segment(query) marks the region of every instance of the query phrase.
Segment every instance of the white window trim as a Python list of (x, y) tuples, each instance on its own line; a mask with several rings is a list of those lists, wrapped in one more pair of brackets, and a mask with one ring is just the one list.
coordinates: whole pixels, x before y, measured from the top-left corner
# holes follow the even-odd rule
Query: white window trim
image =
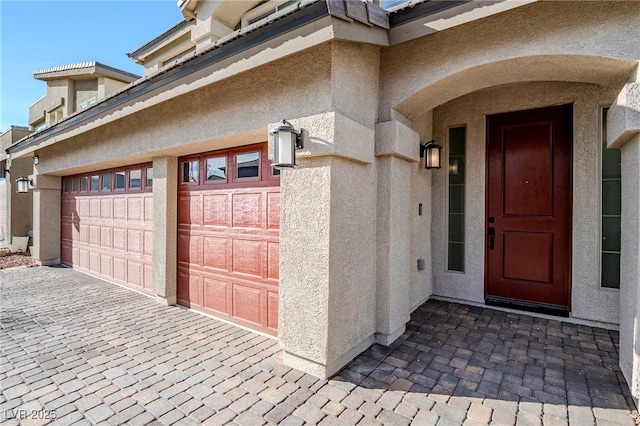
[(270, 0), (265, 3), (250, 10), (243, 15), (241, 19), (241, 27), (245, 27), (249, 25), (249, 21), (270, 11), (273, 13), (275, 13), (278, 6), (290, 0)]

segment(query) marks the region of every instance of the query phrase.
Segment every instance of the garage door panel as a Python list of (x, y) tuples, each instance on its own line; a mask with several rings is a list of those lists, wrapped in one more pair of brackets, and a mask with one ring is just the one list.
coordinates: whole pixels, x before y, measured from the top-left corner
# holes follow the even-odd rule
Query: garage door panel
[(280, 192), (269, 192), (267, 195), (267, 229), (273, 229), (278, 230), (280, 227)]
[(102, 226), (100, 229), (101, 234), (100, 237), (100, 245), (101, 247), (109, 249), (109, 248), (113, 248), (113, 230), (111, 227), (107, 226)]
[(71, 219), (73, 214), (74, 214), (75, 208), (75, 200), (64, 200), (62, 201), (61, 212), (61, 217)]
[(233, 239), (233, 272), (253, 275), (257, 277), (262, 277), (263, 264), (262, 263), (265, 244), (260, 241)]
[(88, 251), (89, 259), (89, 270), (94, 273), (99, 274), (100, 274), (100, 254), (92, 251)]
[(203, 224), (206, 226), (214, 226), (228, 228), (230, 225), (230, 219), (228, 198), (228, 194), (208, 194), (203, 196), (204, 208), (204, 220)]
[(84, 198), (80, 198), (78, 199), (77, 208), (77, 214), (79, 217), (88, 218), (89, 216), (89, 200)]
[(271, 279), (278, 280), (279, 278), (279, 243), (275, 242), (269, 242), (267, 248), (268, 246), (267, 261), (267, 277)]
[(110, 198), (101, 198), (100, 201), (100, 217), (103, 219), (112, 219), (113, 209), (113, 200)]
[(153, 269), (152, 265), (148, 263), (144, 263), (143, 265), (144, 279), (144, 288), (150, 292), (154, 291), (153, 290)]
[(100, 257), (100, 273), (108, 276), (112, 276), (113, 274), (112, 261), (113, 260), (111, 255), (105, 254), (101, 254)]
[[(277, 334), (277, 325), (280, 201), (279, 178), (273, 178), (267, 160), (259, 166), (259, 177), (238, 178), (236, 157), (244, 153), (260, 151), (261, 158), (266, 158), (266, 143), (235, 150), (227, 150), (186, 157), (179, 160), (180, 165), (198, 160), (200, 170), (207, 170), (207, 159), (224, 157), (227, 168), (224, 174), (230, 178), (224, 181), (197, 183), (187, 182), (178, 186), (178, 257), (179, 261), (178, 286), (178, 302), (210, 314), (271, 334)], [(193, 300), (201, 300), (202, 306), (198, 306)]]
[(228, 238), (220, 238), (209, 236), (204, 236), (203, 266), (224, 271), (229, 271), (231, 253), (230, 249), (231, 243)]
[(113, 277), (117, 280), (123, 282), (127, 282), (127, 269), (126, 260), (118, 257), (113, 257)]
[(90, 268), (89, 251), (88, 251), (84, 249), (80, 249), (79, 252), (79, 265), (81, 268), (88, 269)]
[(100, 236), (101, 238), (100, 230), (100, 226), (98, 225), (89, 225), (89, 244), (97, 246), (100, 246)]
[(73, 251), (72, 246), (70, 242), (63, 241), (61, 244), (61, 255), (62, 263), (67, 264), (67, 265), (72, 264), (73, 255)]
[(90, 243), (89, 236), (89, 226), (84, 224), (80, 224), (79, 227), (79, 241), (82, 243), (88, 244)]
[(98, 219), (100, 218), (101, 210), (100, 199), (98, 198), (92, 197), (89, 201), (89, 217), (93, 219)]
[(144, 198), (144, 221), (150, 224), (152, 224), (153, 220), (153, 198), (149, 196), (148, 196)]
[(71, 241), (73, 237), (72, 224), (73, 223), (69, 220), (62, 219), (61, 224), (61, 239), (64, 241)]
[(113, 248), (121, 251), (125, 251), (127, 246), (126, 237), (126, 229), (115, 227), (113, 229)]
[(139, 287), (143, 287), (143, 266), (140, 262), (128, 259), (127, 262), (127, 282), (134, 285)]
[(127, 221), (142, 221), (144, 216), (142, 197), (127, 197)]
[(277, 330), (278, 326), (278, 293), (270, 291), (267, 297), (267, 311), (268, 309), (267, 318), (267, 325), (269, 329)]
[(261, 205), (261, 193), (238, 193), (232, 195), (232, 219), (233, 227), (248, 228), (262, 228), (262, 217), (261, 213), (263, 209)]
[(233, 299), (233, 317), (252, 323), (259, 327), (263, 322), (262, 309), (263, 311), (262, 300), (263, 292), (259, 289), (235, 283), (232, 285)]
[(179, 214), (179, 224), (188, 224), (193, 227), (199, 227), (203, 225), (202, 214), (202, 206), (201, 197), (199, 196), (180, 198), (178, 204)]
[(178, 235), (178, 262), (188, 265), (202, 266), (202, 250), (203, 238), (199, 235)]
[(113, 216), (114, 220), (125, 221), (126, 217), (127, 207), (126, 198), (122, 197), (118, 197), (113, 199)]
[(148, 230), (144, 230), (144, 249), (143, 251), (145, 255), (151, 256), (153, 251), (153, 236), (152, 231)]
[(196, 308), (202, 308), (202, 277), (189, 273), (189, 269), (182, 270), (179, 270), (178, 277), (178, 298), (183, 305)]
[(216, 311), (219, 313), (225, 314), (229, 311), (230, 293), (230, 282), (211, 278), (203, 278), (204, 292), (204, 307), (211, 310)]
[(142, 254), (143, 252), (143, 231), (136, 229), (127, 229), (127, 251), (131, 253)]

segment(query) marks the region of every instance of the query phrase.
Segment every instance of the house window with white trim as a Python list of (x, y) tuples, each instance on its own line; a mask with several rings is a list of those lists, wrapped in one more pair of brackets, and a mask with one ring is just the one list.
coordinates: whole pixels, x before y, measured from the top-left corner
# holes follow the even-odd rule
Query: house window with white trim
[(299, 3), (302, 0), (270, 0), (250, 10), (243, 15), (241, 19), (241, 26), (244, 27), (252, 24), (292, 5)]

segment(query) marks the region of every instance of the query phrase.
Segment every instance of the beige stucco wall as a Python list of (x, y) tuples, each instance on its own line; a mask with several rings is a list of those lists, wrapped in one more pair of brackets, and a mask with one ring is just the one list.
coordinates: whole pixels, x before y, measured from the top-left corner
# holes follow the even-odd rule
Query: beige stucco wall
[(439, 141), (447, 141), (447, 127), (466, 125), (467, 132), (465, 254), (465, 273), (447, 272), (445, 260), (447, 232), (446, 217), (447, 206), (446, 167), (433, 175), (433, 218), (432, 223), (434, 294), (462, 300), (484, 302), (485, 167), (486, 115), (570, 103), (574, 105), (573, 178), (573, 202), (572, 317), (618, 324), (619, 318), (619, 290), (600, 288), (600, 251), (599, 183), (600, 107), (609, 105), (615, 98), (617, 90), (594, 85), (538, 82), (497, 88), (471, 94), (455, 100), (435, 109), (434, 114), (434, 138)]
[(622, 89), (609, 110), (607, 117), (607, 143), (612, 146), (621, 148), (622, 162), (621, 168), (622, 176), (621, 212), (622, 218), (620, 289), (620, 367), (629, 385), (636, 404), (640, 399), (640, 293), (640, 160), (640, 76), (636, 73)]
[(89, 80), (79, 80), (75, 82), (75, 99), (73, 111), (77, 111), (80, 110), (80, 105), (85, 102), (92, 98), (98, 99), (98, 79), (91, 79)]
[(640, 179), (639, 175), (640, 165), (640, 135), (637, 134), (622, 146), (622, 179), (624, 183), (622, 190), (622, 221), (621, 258), (621, 289), (620, 310), (621, 314), (620, 335), (620, 367), (628, 383), (637, 405), (640, 399), (640, 267)]
[[(149, 161), (155, 156), (172, 155), (177, 156), (264, 141), (267, 136), (267, 125), (281, 120), (310, 115), (331, 109), (331, 45), (325, 44), (314, 49), (269, 65), (260, 70), (250, 71), (228, 79), (221, 83), (208, 86), (196, 92), (187, 94), (142, 111), (41, 150), (40, 155), (42, 173), (65, 174), (106, 168)], [(299, 67), (300, 63), (314, 64), (309, 67)], [(122, 112), (116, 111), (112, 115), (119, 116)]]
[(573, 81), (613, 85), (625, 83), (640, 54), (640, 44), (636, 41), (640, 30), (640, 2), (568, 2), (538, 2), (391, 47), (383, 49), (381, 63), (382, 80), (379, 117), (384, 121), (392, 117), (394, 109), (412, 119), (441, 104), (470, 92), (501, 84), (528, 81)]

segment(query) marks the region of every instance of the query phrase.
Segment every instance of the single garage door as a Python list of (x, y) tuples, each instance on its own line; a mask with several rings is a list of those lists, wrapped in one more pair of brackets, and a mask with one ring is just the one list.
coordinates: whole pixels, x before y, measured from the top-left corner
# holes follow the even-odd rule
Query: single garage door
[(277, 334), (280, 200), (279, 175), (270, 166), (267, 156), (266, 143), (236, 149), (212, 152), (180, 158), (180, 180), (178, 195), (178, 264), (177, 297), (179, 304), (270, 334)]
[(139, 165), (72, 176), (63, 178), (61, 238), (61, 255), (63, 264), (70, 266), (81, 271), (87, 272), (147, 293), (152, 293), (152, 231), (153, 203), (152, 196), (153, 170), (150, 164)]

